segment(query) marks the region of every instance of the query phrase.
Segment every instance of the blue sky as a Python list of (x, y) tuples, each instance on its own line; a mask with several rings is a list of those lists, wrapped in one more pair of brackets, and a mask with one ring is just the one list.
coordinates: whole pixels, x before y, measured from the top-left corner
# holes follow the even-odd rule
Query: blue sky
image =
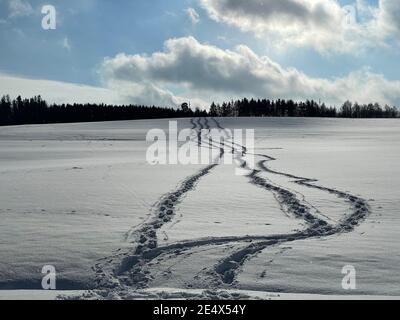
[[(324, 10), (335, 13), (320, 19), (315, 15), (316, 9), (310, 5), (310, 0), (285, 0), (286, 5), (282, 7), (282, 2), (269, 0), (250, 0), (238, 5), (238, 1), (221, 0), (133, 0), (72, 0), (68, 1), (52, 0), (46, 2), (31, 0), (0, 0), (0, 74), (1, 94), (16, 94), (19, 89), (22, 95), (37, 93), (55, 102), (91, 100), (91, 89), (104, 90), (105, 95), (116, 102), (149, 103), (173, 105), (189, 99), (200, 106), (206, 106), (211, 99), (220, 100), (245, 96), (300, 99), (321, 97), (334, 105), (347, 99), (358, 100), (366, 98), (384, 103), (396, 104), (400, 102), (399, 76), (400, 64), (398, 43), (400, 26), (391, 17), (397, 17), (400, 10), (395, 0), (329, 1), (320, 8), (323, 16)], [(342, 29), (338, 24), (344, 5), (353, 5), (357, 11), (357, 21), (353, 29)], [(48, 4), (56, 8), (57, 26), (55, 30), (43, 30), (41, 7)], [(273, 17), (255, 12), (253, 8), (261, 5), (274, 13)], [(166, 40), (176, 39), (171, 49), (166, 49)], [(238, 46), (248, 48), (252, 54), (237, 51)], [(241, 75), (250, 82), (248, 87), (238, 79)], [(210, 71), (213, 67), (220, 71), (217, 76)], [(294, 22), (290, 29), (282, 32), (283, 28)], [(192, 70), (193, 78), (183, 70)], [(166, 71), (180, 76), (165, 75)], [(56, 92), (50, 92), (49, 82)], [(118, 54), (125, 54), (123, 60)], [(156, 54), (165, 54), (161, 58)]]

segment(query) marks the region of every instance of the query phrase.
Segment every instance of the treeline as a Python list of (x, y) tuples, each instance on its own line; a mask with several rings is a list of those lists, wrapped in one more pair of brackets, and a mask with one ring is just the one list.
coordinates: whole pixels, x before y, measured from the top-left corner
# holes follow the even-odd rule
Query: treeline
[(250, 99), (244, 99), (218, 104), (212, 103), (210, 108), (209, 115), (219, 117), (331, 117), (354, 118), (394, 118), (399, 117), (399, 110), (395, 107), (391, 107), (387, 105), (382, 108), (378, 103), (372, 104), (364, 104), (352, 103), (348, 101), (344, 103), (340, 109), (331, 106), (327, 107), (324, 103), (320, 103), (313, 100), (308, 100), (304, 102), (296, 102), (292, 100), (270, 100), (266, 99), (258, 100)]
[(355, 118), (394, 118), (399, 117), (399, 111), (394, 107), (387, 106), (381, 107), (378, 103), (372, 104), (362, 104), (346, 102), (339, 109), (311, 100), (303, 102), (296, 102), (292, 100), (244, 99), (218, 104), (212, 103), (208, 112), (197, 109), (193, 112), (187, 103), (182, 104), (180, 109), (165, 108), (152, 106), (130, 105), (80, 104), (49, 104), (39, 96), (24, 100), (20, 96), (15, 99), (11, 100), (9, 96), (3, 96), (0, 100), (0, 125), (38, 124), (53, 123), (86, 122), (122, 120), (193, 117), (205, 117), (209, 116), (218, 117), (332, 117)]
[(0, 101), (0, 125), (38, 124), (53, 123), (92, 122), (102, 121), (125, 120), (147, 119), (168, 118), (201, 117), (207, 116), (207, 112), (198, 110), (194, 111), (189, 109), (181, 110), (177, 110), (170, 108), (152, 107), (137, 105), (124, 105), (120, 106), (100, 104), (55, 104), (49, 105), (39, 96), (28, 99), (22, 99), (20, 96), (13, 100), (8, 96), (3, 96)]

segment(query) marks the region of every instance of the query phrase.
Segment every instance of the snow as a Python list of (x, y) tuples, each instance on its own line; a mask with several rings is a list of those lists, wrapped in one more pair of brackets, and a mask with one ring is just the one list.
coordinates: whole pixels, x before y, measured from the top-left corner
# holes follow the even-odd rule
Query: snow
[[(236, 176), (234, 165), (203, 166), (199, 165), (183, 165), (151, 166), (146, 161), (146, 133), (153, 128), (168, 129), (168, 120), (154, 120), (2, 127), (0, 131), (0, 287), (0, 299), (20, 298), (55, 299), (59, 294), (40, 291), (43, 265), (55, 265), (57, 272), (57, 289), (67, 295), (89, 298), (206, 298), (213, 292), (219, 297), (247, 298), (322, 299), (400, 296), (400, 250), (397, 244), (400, 224), (398, 213), (399, 205), (400, 169), (398, 165), (400, 129), (397, 120), (376, 120), (260, 118), (227, 119), (179, 119), (179, 128), (243, 128), (254, 128), (256, 132), (256, 153), (265, 155), (256, 157), (257, 173), (252, 177)], [(342, 290), (342, 267), (353, 264), (357, 272), (357, 290)], [(165, 204), (172, 206), (170, 214), (163, 214)], [(84, 295), (84, 289), (97, 289)], [(236, 290), (239, 296), (230, 295)]]
[[(93, 287), (94, 276), (92, 268), (96, 260), (112, 254), (115, 250), (129, 246), (124, 237), (128, 230), (144, 221), (149, 213), (149, 208), (161, 194), (173, 189), (177, 182), (193, 172), (193, 168), (186, 166), (175, 172), (161, 167), (147, 165), (145, 158), (146, 144), (144, 140), (147, 129), (153, 126), (163, 128), (165, 121), (148, 123), (144, 122), (132, 122), (6, 127), (0, 128), (0, 214), (2, 222), (0, 226), (0, 288), (36, 289), (40, 287), (43, 265), (55, 265), (58, 276), (58, 286), (62, 289), (84, 289)], [(133, 140), (125, 141), (129, 136)]]
[[(152, 288), (134, 291), (130, 294), (129, 300), (158, 300), (162, 299), (167, 300), (194, 299), (198, 300), (205, 299), (213, 299), (222, 300), (226, 299), (237, 300), (286, 300), (320, 300), (387, 300), (398, 300), (398, 297), (382, 296), (350, 295), (343, 296), (339, 295), (306, 294), (284, 293), (278, 293), (262, 291), (238, 290), (214, 290), (214, 291), (203, 289), (159, 288)], [(60, 300), (81, 298), (83, 296), (92, 297), (91, 291), (68, 291), (46, 290), (2, 290), (0, 293), (0, 301), (11, 300)], [(100, 294), (97, 299), (101, 299)]]

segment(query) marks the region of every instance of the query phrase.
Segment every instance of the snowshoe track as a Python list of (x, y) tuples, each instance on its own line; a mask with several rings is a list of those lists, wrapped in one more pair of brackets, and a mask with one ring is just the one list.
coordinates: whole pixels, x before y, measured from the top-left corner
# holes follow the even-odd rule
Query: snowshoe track
[[(218, 163), (207, 166), (195, 174), (187, 178), (173, 191), (161, 197), (159, 201), (153, 206), (149, 220), (136, 229), (129, 231), (127, 238), (131, 240), (135, 248), (126, 252), (120, 250), (112, 257), (105, 258), (94, 267), (97, 276), (97, 285), (98, 289), (112, 288), (113, 292), (123, 292), (147, 287), (153, 279), (146, 268), (155, 258), (159, 259), (171, 253), (185, 251), (204, 246), (218, 246), (231, 243), (249, 243), (245, 247), (234, 252), (216, 263), (212, 270), (205, 272), (213, 277), (213, 282), (205, 281), (210, 287), (223, 286), (230, 287), (234, 286), (237, 275), (245, 263), (262, 251), (269, 247), (301, 240), (316, 238), (324, 238), (346, 232), (350, 232), (368, 216), (370, 209), (367, 201), (352, 194), (326, 187), (317, 185), (318, 180), (305, 178), (274, 170), (268, 167), (268, 162), (277, 160), (267, 154), (254, 154), (266, 159), (258, 162), (257, 169), (251, 170), (247, 178), (251, 184), (273, 194), (285, 214), (304, 221), (305, 229), (294, 233), (260, 236), (249, 236), (211, 237), (186, 241), (159, 246), (157, 239), (157, 232), (165, 224), (170, 222), (174, 219), (177, 207), (183, 200), (186, 194), (193, 191), (202, 178), (211, 173)], [(343, 217), (338, 223), (333, 225), (324, 220), (316, 213), (316, 209), (305, 200), (305, 196), (299, 199), (295, 193), (260, 176), (260, 172), (283, 176), (304, 187), (317, 189), (334, 195), (348, 203), (350, 212)], [(209, 119), (190, 119), (195, 138), (199, 146), (204, 147), (219, 148), (221, 159), (224, 152), (224, 144), (215, 145), (212, 141), (203, 138), (204, 129), (211, 131)], [(244, 158), (248, 152), (246, 147), (232, 142), (232, 151), (240, 163), (240, 167), (249, 169)], [(229, 133), (215, 118), (211, 118), (217, 128), (223, 132), (227, 138), (232, 138)]]

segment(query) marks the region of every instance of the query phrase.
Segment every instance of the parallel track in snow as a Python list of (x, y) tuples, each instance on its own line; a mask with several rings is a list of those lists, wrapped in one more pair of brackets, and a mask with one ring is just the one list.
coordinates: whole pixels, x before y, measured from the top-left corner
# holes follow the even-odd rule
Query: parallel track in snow
[[(97, 277), (97, 290), (112, 290), (114, 294), (123, 296), (123, 292), (148, 287), (154, 279), (149, 273), (154, 260), (162, 261), (175, 252), (189, 251), (206, 246), (220, 246), (226, 244), (243, 244), (241, 248), (228, 255), (220, 261), (216, 261), (211, 270), (207, 270), (207, 275), (211, 275), (214, 279), (212, 283), (205, 279), (210, 287), (218, 288), (221, 286), (230, 287), (234, 285), (236, 278), (244, 264), (254, 256), (270, 247), (301, 240), (317, 238), (323, 238), (351, 231), (365, 219), (369, 213), (370, 209), (367, 201), (352, 194), (323, 186), (317, 185), (318, 180), (301, 177), (271, 169), (267, 163), (277, 160), (266, 154), (255, 154), (265, 159), (257, 163), (257, 168), (249, 168), (245, 160), (248, 151), (246, 147), (231, 141), (232, 152), (240, 163), (241, 168), (246, 168), (250, 172), (246, 177), (249, 183), (274, 195), (284, 213), (302, 221), (306, 226), (304, 230), (288, 234), (283, 234), (259, 236), (246, 236), (210, 237), (185, 241), (160, 246), (157, 239), (157, 233), (165, 224), (174, 220), (177, 207), (188, 193), (194, 192), (203, 177), (210, 174), (219, 165), (219, 161), (201, 169), (196, 173), (183, 180), (175, 190), (163, 195), (151, 210), (150, 218), (139, 227), (131, 231), (128, 238), (132, 240), (132, 250), (120, 250), (114, 256), (105, 258), (94, 267)], [(333, 224), (322, 215), (318, 213), (315, 207), (305, 200), (305, 195), (296, 193), (265, 178), (262, 174), (277, 175), (287, 178), (292, 182), (307, 188), (316, 189), (336, 196), (348, 204), (350, 213), (344, 214), (341, 220)], [(225, 145), (220, 142), (210, 141), (205, 130), (209, 133), (211, 129), (209, 120), (205, 118), (190, 119), (193, 132), (193, 139), (197, 139), (199, 147), (219, 148), (219, 158), (223, 157)], [(217, 129), (223, 131), (226, 137), (230, 139), (229, 133), (215, 118), (211, 118)]]

